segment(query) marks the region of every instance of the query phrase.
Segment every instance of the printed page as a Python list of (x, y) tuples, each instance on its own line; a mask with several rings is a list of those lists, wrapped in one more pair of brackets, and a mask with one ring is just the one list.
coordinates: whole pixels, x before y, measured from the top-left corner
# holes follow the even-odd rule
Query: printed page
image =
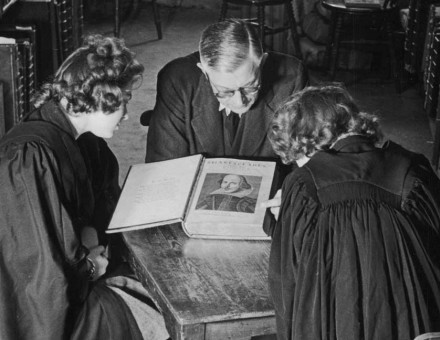
[(275, 167), (275, 162), (254, 161), (222, 158), (214, 158), (206, 159), (191, 200), (190, 209), (185, 221), (185, 227), (189, 235), (202, 234), (206, 237), (214, 237), (219, 236), (227, 238), (254, 238), (252, 236), (265, 237), (262, 227), (266, 209), (260, 207), (260, 203), (269, 199)]
[(201, 154), (177, 159), (153, 163), (133, 165), (130, 169), (114, 214), (110, 223), (107, 233), (137, 229), (155, 226), (178, 221), (182, 219), (188, 202), (190, 192), (194, 183), (202, 158)]

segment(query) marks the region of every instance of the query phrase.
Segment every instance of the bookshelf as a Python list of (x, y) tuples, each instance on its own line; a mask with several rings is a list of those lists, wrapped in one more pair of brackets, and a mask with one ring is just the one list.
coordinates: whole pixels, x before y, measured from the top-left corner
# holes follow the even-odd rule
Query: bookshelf
[(4, 42), (0, 44), (0, 83), (2, 84), (3, 106), (3, 121), (0, 122), (1, 127), (1, 131), (5, 132), (15, 125), (19, 118), (20, 110), (20, 99), (22, 92), (21, 93), (19, 74), (20, 65), (18, 45), (12, 42)]
[[(20, 0), (13, 6), (9, 5), (7, 12), (2, 10), (0, 20), (0, 37), (16, 39), (13, 44), (0, 44), (0, 83), (3, 89), (2, 93), (3, 103), (3, 117), (0, 113), (0, 136), (18, 122), (25, 113), (32, 109), (30, 100), (35, 90), (50, 77), (54, 74), (63, 61), (81, 44), (83, 32), (83, 0)], [(7, 2), (13, 0), (0, 0), (1, 5)]]

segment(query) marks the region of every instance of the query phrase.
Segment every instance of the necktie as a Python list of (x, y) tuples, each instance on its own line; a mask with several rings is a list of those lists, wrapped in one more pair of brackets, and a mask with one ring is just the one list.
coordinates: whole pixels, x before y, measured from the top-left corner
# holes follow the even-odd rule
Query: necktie
[(240, 118), (238, 114), (233, 112), (229, 112), (231, 113), (226, 117), (225, 122), (225, 127), (229, 135), (229, 137), (231, 144), (233, 143), (236, 133), (237, 129), (239, 124)]

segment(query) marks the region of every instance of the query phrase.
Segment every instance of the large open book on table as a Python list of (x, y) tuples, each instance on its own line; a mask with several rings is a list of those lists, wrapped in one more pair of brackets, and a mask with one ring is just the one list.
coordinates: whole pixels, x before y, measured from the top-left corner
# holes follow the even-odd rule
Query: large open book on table
[(260, 203), (269, 199), (276, 166), (276, 162), (246, 160), (223, 158), (204, 158), (201, 154), (154, 163), (140, 164), (131, 166), (126, 178), (121, 195), (107, 231), (111, 233), (154, 227), (181, 221), (184, 231), (191, 237), (241, 239), (269, 239), (263, 230), (263, 223), (266, 212), (265, 208), (260, 207)]

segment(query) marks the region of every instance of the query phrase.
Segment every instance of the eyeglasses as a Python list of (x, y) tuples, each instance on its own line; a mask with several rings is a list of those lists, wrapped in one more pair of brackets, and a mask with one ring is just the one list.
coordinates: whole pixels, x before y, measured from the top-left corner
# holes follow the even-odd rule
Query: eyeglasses
[[(249, 96), (255, 95), (260, 90), (261, 86), (261, 84), (253, 86), (239, 87), (239, 88), (235, 90), (231, 90), (221, 91), (211, 82), (207, 73), (205, 73), (207, 79), (210, 83), (212, 86), (217, 92), (214, 92), (214, 94), (217, 98), (222, 99), (228, 99), (233, 97), (237, 91), (239, 91), (241, 95), (246, 97)], [(260, 83), (260, 75), (259, 73), (258, 82)]]

